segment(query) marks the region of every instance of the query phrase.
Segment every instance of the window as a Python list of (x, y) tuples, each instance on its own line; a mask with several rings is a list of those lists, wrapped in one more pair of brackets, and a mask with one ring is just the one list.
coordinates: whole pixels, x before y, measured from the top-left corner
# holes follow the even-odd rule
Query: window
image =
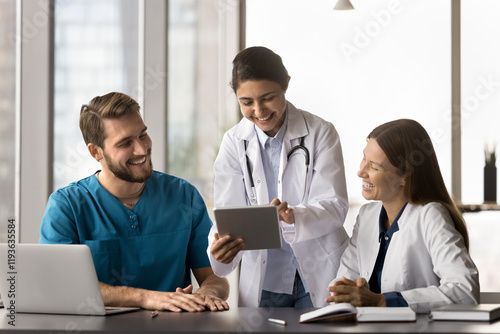
[(79, 128), (79, 114), (81, 105), (89, 102), (93, 97), (115, 91), (124, 92), (137, 100), (138, 90), (138, 0), (73, 0), (71, 1), (55, 1), (55, 45), (54, 154), (54, 190), (90, 175), (101, 167), (90, 157)]
[(16, 150), (16, 68), (16, 0), (8, 0), (6, 1), (0, 1), (0, 109), (0, 219), (0, 242), (6, 242), (7, 224), (7, 220), (15, 218), (15, 192), (16, 158), (15, 154)]
[[(461, 69), (462, 93), (461, 125), (462, 137), (462, 201), (467, 204), (478, 204), (483, 203), (483, 181), (484, 153), (485, 145), (491, 147), (500, 145), (500, 133), (497, 128), (500, 123), (500, 68), (497, 63), (500, 58), (500, 43), (496, 41), (500, 30), (500, 22), (498, 18), (500, 3), (491, 0), (479, 1), (467, 0), (462, 2), (461, 34), (462, 63)], [(497, 186), (500, 180), (497, 178)]]
[[(496, 41), (500, 30), (500, 23), (498, 19), (500, 5), (497, 1), (487, 0), (482, 1), (462, 0), (461, 35), (462, 64), (461, 69), (461, 90), (462, 106), (461, 110), (462, 180), (462, 202), (468, 204), (482, 204), (484, 199), (483, 194), (484, 185), (483, 170), (485, 163), (484, 149), (486, 144), (491, 148), (500, 144), (500, 133), (497, 128), (500, 123), (500, 69), (498, 65), (498, 60), (500, 56), (500, 43)], [(500, 232), (500, 212), (496, 211), (468, 213), (464, 215), (468, 225), (471, 241), (471, 253), (480, 272), (481, 286), (481, 291), (500, 291), (500, 274), (498, 270), (498, 255), (500, 251), (499, 245), (495, 238)], [(499, 180), (497, 176), (497, 194)]]
[[(311, 112), (333, 123), (339, 133), (343, 149), (348, 192), (351, 205), (364, 203), (359, 179), (356, 174), (359, 168), (366, 137), (373, 128), (385, 122), (400, 118), (412, 118), (420, 122), (430, 134), (436, 150), (445, 182), (451, 187), (451, 164), (450, 160), (451, 140), (449, 109), (451, 96), (450, 77), (450, 2), (422, 1), (371, 1), (357, 2), (355, 11), (334, 11), (332, 1), (322, 1), (311, 3), (299, 0), (253, 0), (247, 2), (247, 46), (260, 45), (267, 46), (281, 56), (291, 77), (287, 98), (297, 107)], [(425, 25), (420, 21), (425, 16)]]
[(200, 192), (208, 206), (210, 215), (213, 201), (213, 165), (224, 132), (237, 123), (239, 115), (236, 99), (229, 86), (231, 62), (238, 50), (236, 22), (239, 7), (236, 2), (203, 1), (191, 0), (173, 0), (169, 3), (168, 66), (169, 70), (168, 87), (168, 173), (187, 179), (195, 185)]

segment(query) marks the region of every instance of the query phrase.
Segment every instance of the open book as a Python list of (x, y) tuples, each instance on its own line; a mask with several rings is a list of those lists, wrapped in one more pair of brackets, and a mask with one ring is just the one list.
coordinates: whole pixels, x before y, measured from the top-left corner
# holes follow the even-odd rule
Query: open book
[(348, 303), (339, 303), (337, 304), (332, 304), (301, 315), (299, 321), (301, 323), (320, 321), (340, 321), (377, 322), (411, 322), (416, 321), (416, 313), (408, 307), (355, 307)]

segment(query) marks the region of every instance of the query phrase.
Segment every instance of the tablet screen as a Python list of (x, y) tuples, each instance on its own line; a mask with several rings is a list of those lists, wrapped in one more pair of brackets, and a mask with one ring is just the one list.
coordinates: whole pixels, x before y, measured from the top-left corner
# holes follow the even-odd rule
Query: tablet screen
[(245, 241), (245, 246), (244, 250), (265, 249), (281, 248), (281, 232), (279, 224), (279, 217), (277, 207), (273, 205), (262, 205), (258, 206), (233, 207), (219, 208), (214, 208), (214, 215), (219, 235), (223, 236), (228, 234), (235, 238), (241, 237)]

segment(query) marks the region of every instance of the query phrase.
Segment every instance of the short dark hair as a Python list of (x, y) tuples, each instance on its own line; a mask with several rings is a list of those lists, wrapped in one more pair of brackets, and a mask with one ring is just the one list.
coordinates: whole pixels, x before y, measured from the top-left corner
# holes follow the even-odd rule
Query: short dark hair
[(112, 92), (102, 96), (95, 97), (87, 104), (82, 105), (80, 113), (80, 117), (79, 124), (84, 140), (86, 144), (92, 143), (103, 148), (106, 135), (104, 130), (103, 119), (110, 118), (119, 118), (133, 112), (137, 112), (140, 116), (140, 106), (136, 101), (126, 94), (117, 92)]
[(233, 61), (232, 79), (230, 84), (235, 93), (238, 88), (240, 83), (250, 80), (268, 80), (279, 84), (285, 92), (288, 86), (289, 76), (280, 56), (269, 49), (260, 46), (246, 48), (237, 54)]

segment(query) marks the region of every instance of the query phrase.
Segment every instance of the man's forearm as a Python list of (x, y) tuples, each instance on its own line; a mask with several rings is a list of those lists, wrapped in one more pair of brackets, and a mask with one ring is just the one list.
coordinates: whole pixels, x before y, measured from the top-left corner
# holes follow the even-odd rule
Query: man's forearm
[(107, 306), (114, 306), (137, 307), (144, 307), (144, 301), (147, 297), (148, 290), (146, 290), (123, 286), (113, 286), (100, 282), (99, 283), (101, 292), (104, 303)]
[(175, 312), (187, 311), (194, 312), (204, 311), (207, 304), (202, 296), (200, 295), (183, 292), (165, 292), (142, 289), (123, 286), (112, 286), (99, 282), (104, 305), (109, 306), (142, 307), (140, 308), (155, 310), (169, 310)]

